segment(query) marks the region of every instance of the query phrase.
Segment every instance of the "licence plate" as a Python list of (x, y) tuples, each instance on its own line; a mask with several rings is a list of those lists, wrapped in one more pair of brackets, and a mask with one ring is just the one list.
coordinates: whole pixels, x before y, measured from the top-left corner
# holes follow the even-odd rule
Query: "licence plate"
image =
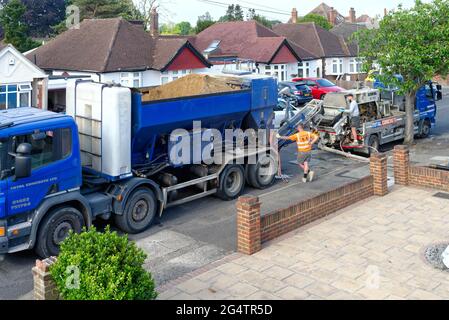
[(304, 94), (304, 96), (308, 97), (312, 95), (309, 94)]

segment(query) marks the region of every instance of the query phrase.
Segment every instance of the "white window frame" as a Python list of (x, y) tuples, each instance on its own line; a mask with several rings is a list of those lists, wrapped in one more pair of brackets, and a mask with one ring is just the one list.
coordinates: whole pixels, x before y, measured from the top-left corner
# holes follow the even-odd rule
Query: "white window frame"
[[(138, 88), (142, 86), (142, 72), (121, 72), (120, 75), (120, 84), (123, 86), (133, 88)], [(135, 81), (137, 81), (139, 86), (135, 86)]]
[(163, 72), (161, 72), (160, 83), (161, 85), (164, 84), (171, 82), (185, 76), (193, 73), (193, 70), (191, 69), (185, 69), (181, 70), (177, 70), (169, 71), (167, 70)]
[(308, 62), (299, 62), (298, 65), (298, 77), (306, 77), (306, 78), (310, 77), (310, 63)]
[[(16, 95), (16, 107), (14, 108), (26, 107), (30, 107), (32, 102), (32, 86), (30, 82), (26, 83), (12, 83), (4, 84), (0, 83), (0, 86), (5, 86), (6, 92), (0, 94), (4, 94), (6, 99), (6, 109), (4, 110), (10, 109), (9, 106), (9, 93), (15, 93)], [(27, 95), (27, 104), (23, 106), (21, 106), (21, 98), (23, 95)], [(9, 86), (16, 86), (16, 91), (9, 91)]]
[(288, 77), (287, 76), (287, 65), (285, 64), (276, 64), (274, 65), (266, 65), (265, 68), (265, 74), (275, 78), (279, 81), (287, 81)]

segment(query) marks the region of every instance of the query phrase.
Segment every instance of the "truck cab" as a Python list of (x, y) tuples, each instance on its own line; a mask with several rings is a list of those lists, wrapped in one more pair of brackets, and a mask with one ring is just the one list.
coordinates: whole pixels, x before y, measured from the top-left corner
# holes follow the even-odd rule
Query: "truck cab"
[[(36, 227), (42, 217), (40, 213), (44, 207), (53, 203), (52, 198), (63, 193), (77, 192), (82, 184), (80, 156), (78, 142), (78, 131), (75, 123), (71, 117), (33, 108), (18, 108), (0, 112), (0, 253), (14, 252), (33, 247), (37, 235), (39, 231)], [(54, 241), (58, 243), (58, 237), (64, 237), (70, 228), (70, 224), (63, 220), (54, 231)]]
[[(438, 84), (431, 81), (429, 81), (417, 91), (415, 103), (415, 117), (419, 118), (416, 129), (418, 138), (424, 138), (429, 135), (432, 127), (436, 121), (437, 106), (436, 102), (442, 99), (441, 85)], [(401, 111), (405, 111), (405, 97), (397, 93), (400, 88), (393, 86), (386, 86), (376, 78), (373, 83), (373, 87), (381, 91), (381, 98), (384, 100), (391, 100), (393, 105), (398, 105)], [(400, 81), (402, 81), (402, 76), (398, 75), (395, 77)]]

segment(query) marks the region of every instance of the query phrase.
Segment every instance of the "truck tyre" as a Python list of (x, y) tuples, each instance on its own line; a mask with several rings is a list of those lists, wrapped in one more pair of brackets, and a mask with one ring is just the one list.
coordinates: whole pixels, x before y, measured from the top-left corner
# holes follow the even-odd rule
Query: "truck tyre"
[(326, 95), (327, 94), (323, 94), (320, 96), (320, 100), (324, 100), (324, 99)]
[(431, 124), (429, 120), (424, 120), (424, 121), (421, 127), (419, 134), (419, 138), (423, 139), (428, 137), (430, 134), (431, 128)]
[(380, 145), (379, 139), (377, 135), (375, 134), (374, 134), (370, 136), (368, 142), (367, 154), (370, 156), (374, 153), (375, 153), (374, 149), (378, 151), (379, 151)]
[(277, 166), (276, 160), (269, 154), (264, 154), (266, 155), (259, 156), (256, 164), (248, 164), (246, 169), (247, 179), (248, 184), (253, 187), (257, 189), (264, 189), (272, 185), (275, 179)]
[(154, 193), (150, 189), (144, 188), (138, 188), (130, 195), (126, 203), (124, 211), (122, 215), (115, 215), (114, 219), (118, 227), (124, 232), (131, 234), (139, 233), (149, 228), (155, 219), (157, 211), (157, 202)]
[(70, 230), (76, 233), (81, 233), (82, 229), (85, 224), (83, 216), (77, 209), (70, 207), (59, 207), (49, 212), (41, 223), (38, 231), (35, 249), (36, 254), (42, 258), (46, 258), (52, 256), (56, 256), (59, 254), (60, 244), (68, 235)]
[(220, 176), (219, 189), (218, 187), (217, 196), (225, 201), (236, 199), (242, 192), (245, 185), (245, 176), (243, 166), (239, 165), (232, 164), (227, 166), (223, 171)]

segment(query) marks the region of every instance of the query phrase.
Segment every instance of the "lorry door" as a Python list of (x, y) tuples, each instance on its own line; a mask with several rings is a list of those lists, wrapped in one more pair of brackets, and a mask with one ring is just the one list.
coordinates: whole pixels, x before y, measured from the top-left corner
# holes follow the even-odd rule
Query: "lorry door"
[(420, 115), (420, 119), (430, 119), (433, 123), (436, 112), (435, 93), (434, 93), (432, 84), (429, 82), (418, 90), (416, 98), (416, 109), (418, 110)]
[[(77, 188), (80, 184), (81, 176), (80, 167), (77, 161), (77, 153), (72, 152), (72, 128), (59, 128), (55, 129), (48, 129), (9, 136), (9, 147), (10, 153), (15, 153), (16, 148), (22, 143), (28, 143), (32, 145), (31, 157), (32, 171), (29, 177), (19, 179), (15, 179), (13, 169), (10, 176), (7, 180), (8, 194), (6, 204), (9, 215), (16, 215), (36, 209), (47, 196), (51, 196), (59, 192)], [(10, 155), (9, 160), (12, 169), (14, 165), (14, 157)], [(75, 153), (75, 157), (71, 156)]]
[(0, 219), (5, 218), (7, 215), (6, 211), (7, 189), (7, 178), (6, 180), (7, 175), (6, 173), (8, 169), (7, 163), (8, 151), (8, 138), (4, 138), (0, 137), (0, 171), (3, 179), (0, 179)]

